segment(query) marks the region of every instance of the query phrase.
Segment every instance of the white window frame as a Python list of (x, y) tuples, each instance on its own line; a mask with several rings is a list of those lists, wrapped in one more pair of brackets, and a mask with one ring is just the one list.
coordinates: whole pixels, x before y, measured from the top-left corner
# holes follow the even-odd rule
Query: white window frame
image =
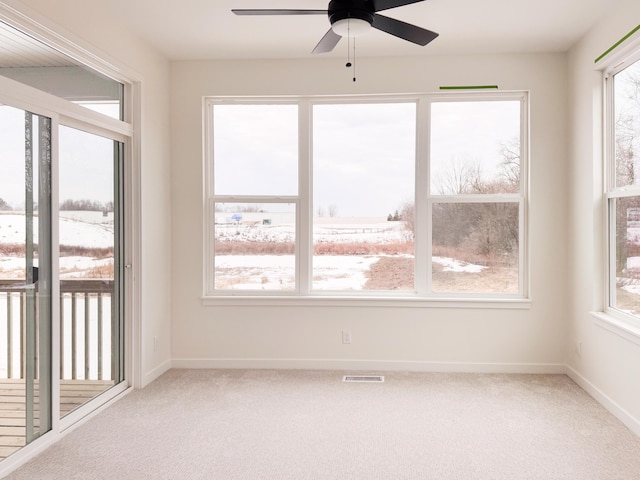
[(602, 326), (636, 343), (640, 343), (640, 316), (631, 314), (612, 306), (613, 300), (616, 296), (616, 232), (613, 223), (616, 216), (612, 200), (640, 195), (640, 185), (616, 186), (615, 129), (615, 90), (613, 84), (613, 79), (615, 75), (621, 72), (634, 63), (640, 61), (640, 35), (625, 47), (608, 59), (602, 71), (604, 99), (603, 120), (603, 189), (605, 253), (604, 284), (604, 315), (594, 312), (597, 322)]
[[(203, 236), (203, 287), (202, 304), (207, 305), (267, 305), (369, 305), (450, 307), (463, 306), (474, 308), (529, 308), (528, 222), (529, 134), (529, 94), (524, 91), (509, 92), (469, 92), (398, 95), (274, 97), (203, 97)], [(314, 104), (329, 103), (355, 103), (416, 102), (416, 174), (415, 178), (416, 238), (426, 238), (415, 243), (415, 270), (431, 272), (430, 210), (433, 201), (466, 202), (517, 203), (519, 210), (519, 282), (517, 294), (446, 293), (436, 294), (430, 291), (429, 281), (416, 274), (416, 291), (402, 293), (392, 292), (315, 292), (310, 289), (312, 228), (311, 193), (312, 189), (311, 138), (311, 110)], [(454, 198), (430, 195), (425, 185), (429, 185), (429, 144), (430, 106), (432, 102), (453, 101), (491, 101), (520, 100), (521, 181), (519, 194), (467, 195)], [(286, 104), (296, 103), (299, 107), (299, 133), (298, 194), (294, 196), (235, 196), (215, 195), (213, 177), (213, 109), (216, 104), (239, 104), (279, 103)], [(257, 201), (261, 203), (281, 201), (296, 204), (296, 290), (288, 292), (272, 291), (266, 292), (246, 291), (216, 291), (214, 287), (214, 203), (225, 201), (243, 203)]]

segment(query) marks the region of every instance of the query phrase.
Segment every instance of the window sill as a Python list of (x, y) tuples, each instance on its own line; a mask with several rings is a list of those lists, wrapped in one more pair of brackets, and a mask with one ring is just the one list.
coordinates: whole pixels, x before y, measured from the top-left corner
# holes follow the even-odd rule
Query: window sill
[(621, 337), (638, 345), (640, 345), (640, 326), (616, 317), (604, 312), (591, 312), (591, 314), (595, 320), (595, 324)]
[(310, 306), (315, 307), (376, 307), (399, 308), (462, 308), (485, 309), (530, 309), (532, 301), (528, 299), (502, 299), (490, 298), (486, 299), (452, 298), (443, 298), (421, 299), (403, 297), (399, 298), (361, 297), (336, 297), (328, 296), (306, 297), (278, 296), (206, 296), (201, 299), (203, 306), (267, 306), (290, 307)]

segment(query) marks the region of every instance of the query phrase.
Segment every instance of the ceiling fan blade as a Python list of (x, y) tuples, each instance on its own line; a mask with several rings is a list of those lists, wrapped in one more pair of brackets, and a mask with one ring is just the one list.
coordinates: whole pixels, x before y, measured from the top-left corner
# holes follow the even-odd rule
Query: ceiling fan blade
[(374, 12), (376, 12), (398, 7), (415, 3), (421, 2), (426, 0), (371, 0), (374, 8)]
[(231, 11), (237, 15), (311, 15), (322, 14), (326, 15), (328, 13), (327, 10), (308, 10), (286, 9), (232, 9)]
[(423, 46), (427, 44), (439, 36), (439, 34), (429, 30), (424, 29), (420, 27), (387, 17), (374, 13), (372, 27), (413, 43)]
[(338, 43), (342, 37), (337, 34), (330, 28), (313, 50), (312, 52), (313, 54), (322, 53), (326, 53), (331, 52)]

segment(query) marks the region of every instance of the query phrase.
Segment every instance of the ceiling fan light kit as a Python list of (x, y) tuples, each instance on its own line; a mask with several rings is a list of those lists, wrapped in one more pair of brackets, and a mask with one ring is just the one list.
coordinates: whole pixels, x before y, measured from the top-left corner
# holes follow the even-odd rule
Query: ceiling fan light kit
[(366, 20), (354, 18), (348, 18), (335, 21), (331, 26), (333, 32), (342, 37), (357, 37), (366, 34), (371, 28), (371, 23), (366, 21)]
[(233, 9), (232, 12), (237, 15), (310, 15), (323, 14), (328, 16), (331, 27), (313, 50), (314, 54), (331, 52), (342, 37), (354, 37), (365, 34), (371, 27), (415, 44), (424, 46), (438, 37), (438, 33), (398, 20), (378, 14), (377, 12), (424, 1), (426, 0), (331, 0), (326, 10), (292, 9)]

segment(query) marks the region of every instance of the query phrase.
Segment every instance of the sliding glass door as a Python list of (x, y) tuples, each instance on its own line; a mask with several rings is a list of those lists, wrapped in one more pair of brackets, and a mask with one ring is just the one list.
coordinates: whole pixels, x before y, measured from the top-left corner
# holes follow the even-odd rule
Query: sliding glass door
[(124, 252), (123, 227), (124, 143), (120, 137), (79, 122), (70, 122), (72, 126), (7, 105), (0, 105), (0, 339), (0, 461), (52, 429), (57, 418), (68, 417), (73, 421), (84, 414), (68, 415), (117, 385), (123, 387), (125, 378), (124, 351)]
[(5, 105), (0, 105), (0, 328), (4, 340), (0, 344), (0, 459), (4, 458), (51, 429), (52, 423), (51, 341), (52, 303), (51, 169), (52, 161), (52, 123), (50, 118)]
[[(58, 35), (46, 33), (40, 24), (0, 5), (0, 36), (4, 41), (0, 60), (0, 477), (2, 473), (2, 460), (35, 441), (34, 445), (12, 458), (37, 450), (40, 437), (52, 438), (128, 388), (125, 352), (133, 350), (125, 331), (132, 329), (125, 317), (125, 303), (130, 304), (131, 285), (125, 285), (125, 244), (131, 246), (132, 235), (125, 241), (125, 219), (133, 210), (128, 205), (125, 216), (125, 198), (133, 198), (124, 188), (130, 178), (134, 129), (131, 84), (123, 82), (121, 70)], [(134, 310), (127, 306), (128, 318)], [(133, 279), (133, 268), (126, 271)]]
[(60, 342), (61, 359), (60, 368), (60, 415), (64, 416), (124, 379), (123, 361), (122, 268), (122, 229), (121, 224), (123, 143), (79, 129), (61, 125), (59, 129), (59, 195), (60, 203), (58, 216), (60, 289), (61, 295)]

